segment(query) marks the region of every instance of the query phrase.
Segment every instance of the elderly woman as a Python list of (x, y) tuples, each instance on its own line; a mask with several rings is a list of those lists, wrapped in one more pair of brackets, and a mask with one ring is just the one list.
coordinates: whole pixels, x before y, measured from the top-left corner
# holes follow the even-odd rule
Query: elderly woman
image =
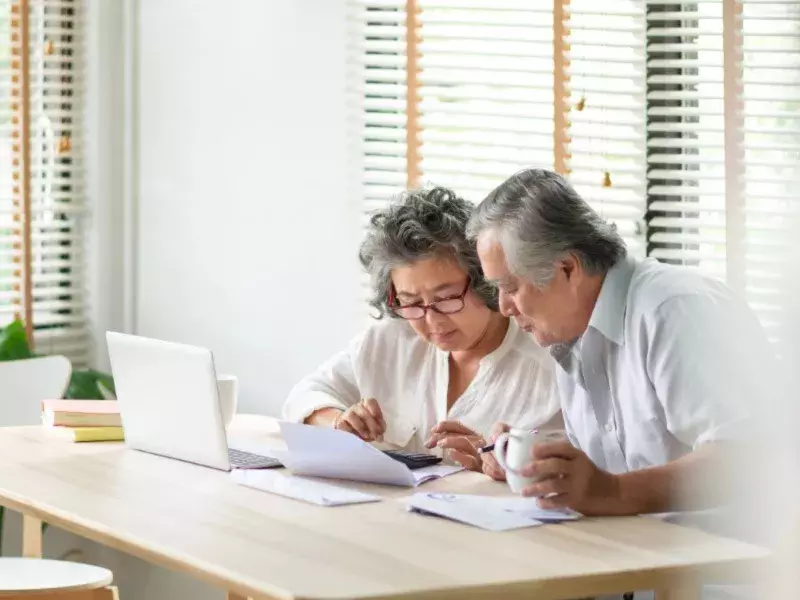
[(373, 216), (359, 253), (362, 264), (372, 278), (373, 296), (370, 303), (377, 311), (377, 322), (353, 340), (347, 349), (336, 355), (293, 388), (282, 411), (286, 420), (340, 429), (356, 434), (366, 441), (376, 441), (416, 452), (429, 448), (450, 448), (450, 457), (469, 468), (482, 469), (474, 452), (459, 453), (460, 444), (482, 445), (496, 421), (524, 427), (537, 427), (561, 421), (553, 388), (553, 369), (550, 357), (512, 321), (498, 313), (497, 290), (484, 279), (474, 244), (467, 240), (465, 229), (474, 207), (444, 187), (406, 194), (386, 209)]

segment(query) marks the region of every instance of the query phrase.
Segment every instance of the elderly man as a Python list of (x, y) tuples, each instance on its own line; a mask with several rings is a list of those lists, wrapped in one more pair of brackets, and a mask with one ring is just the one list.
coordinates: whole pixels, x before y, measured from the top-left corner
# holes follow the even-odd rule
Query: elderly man
[[(545, 170), (530, 169), (514, 175), (490, 194), (472, 216), (470, 227), (486, 277), (499, 287), (501, 312), (511, 317), (542, 346), (548, 347), (558, 364), (557, 383), (568, 440), (538, 444), (524, 474), (538, 478), (523, 493), (539, 497), (543, 507), (567, 507), (592, 515), (625, 515), (707, 508), (723, 502), (731, 490), (720, 481), (738, 440), (751, 433), (750, 408), (763, 400), (773, 351), (753, 313), (722, 284), (693, 269), (631, 258), (614, 226), (601, 219), (561, 176)], [(484, 471), (497, 479), (504, 476), (494, 459), (484, 457)]]

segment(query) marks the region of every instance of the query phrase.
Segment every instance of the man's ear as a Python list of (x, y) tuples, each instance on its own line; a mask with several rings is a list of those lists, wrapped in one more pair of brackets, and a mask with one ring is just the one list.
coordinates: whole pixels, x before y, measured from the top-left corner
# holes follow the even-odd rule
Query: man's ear
[(564, 273), (567, 280), (570, 281), (573, 277), (581, 272), (580, 263), (574, 254), (570, 253), (559, 262), (559, 267)]

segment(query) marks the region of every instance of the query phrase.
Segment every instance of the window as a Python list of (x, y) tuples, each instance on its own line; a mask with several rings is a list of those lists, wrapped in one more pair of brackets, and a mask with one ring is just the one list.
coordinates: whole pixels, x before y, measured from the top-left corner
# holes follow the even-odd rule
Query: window
[[(800, 213), (800, 6), (795, 0), (697, 0), (693, 2), (622, 0), (418, 0), (379, 2), (350, 1), (357, 35), (353, 59), (364, 79), (354, 87), (355, 109), (364, 126), (358, 134), (367, 211), (381, 206), (404, 187), (434, 184), (449, 186), (470, 200), (478, 201), (513, 172), (527, 166), (548, 167), (566, 175), (602, 216), (616, 223), (632, 254), (696, 267), (724, 279), (753, 306), (773, 339), (778, 340), (784, 306), (778, 281), (787, 242), (788, 219)], [(371, 181), (380, 171), (380, 188)], [(375, 143), (379, 126), (383, 143)]]
[(81, 3), (75, 0), (0, 0), (0, 328), (15, 318), (23, 318), (31, 331), (36, 352), (44, 354), (59, 353), (67, 355), (77, 365), (85, 365), (90, 359), (84, 308), (82, 232), (83, 206), (82, 149), (80, 112), (82, 97)]

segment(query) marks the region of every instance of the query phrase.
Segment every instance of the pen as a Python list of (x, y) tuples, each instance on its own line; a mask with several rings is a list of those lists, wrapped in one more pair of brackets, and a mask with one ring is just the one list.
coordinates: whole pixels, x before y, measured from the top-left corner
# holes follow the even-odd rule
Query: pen
[[(493, 451), (495, 447), (495, 443), (491, 443), (478, 449), (478, 453), (480, 454), (487, 453)], [(532, 434), (536, 434), (540, 431), (537, 429), (533, 429), (529, 431)]]

